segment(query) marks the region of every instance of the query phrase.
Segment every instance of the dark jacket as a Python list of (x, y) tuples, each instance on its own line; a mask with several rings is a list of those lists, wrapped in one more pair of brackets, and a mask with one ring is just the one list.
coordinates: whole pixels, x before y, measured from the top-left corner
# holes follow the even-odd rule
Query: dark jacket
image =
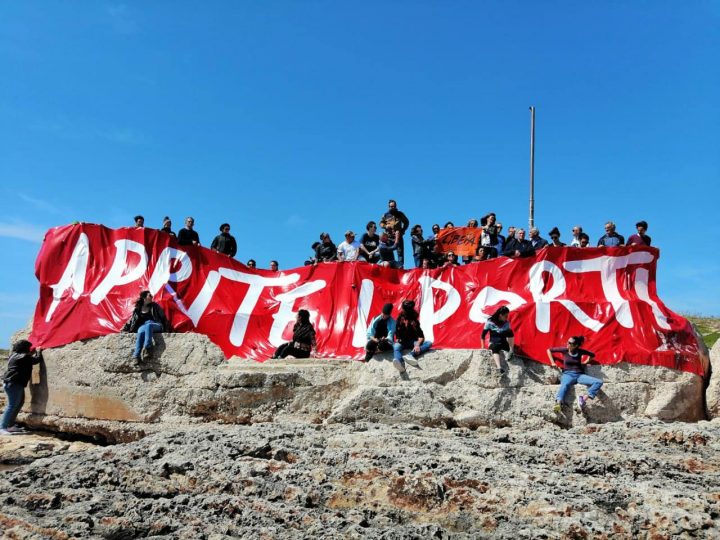
[(533, 256), (536, 253), (530, 241), (526, 240), (520, 240), (513, 236), (506, 241), (502, 255), (509, 257), (513, 257), (515, 251), (519, 251), (521, 257)]
[(400, 222), (401, 226), (401, 234), (404, 234), (408, 228), (410, 223), (409, 220), (405, 214), (397, 209), (392, 210), (388, 210), (383, 216), (384, 220), (394, 219)]
[(211, 249), (232, 257), (236, 256), (237, 248), (236, 241), (234, 237), (229, 234), (221, 233), (214, 238), (211, 245)]
[(179, 245), (192, 245), (193, 241), (197, 242), (197, 244), (200, 244), (199, 235), (195, 230), (191, 230), (186, 228), (181, 228), (178, 234), (178, 241)]
[(537, 237), (530, 239), (530, 242), (532, 246), (535, 250), (538, 250), (548, 246), (548, 241), (544, 239), (538, 235)]
[(12, 353), (8, 360), (8, 366), (3, 378), (3, 383), (8, 383), (19, 384), (26, 388), (32, 374), (32, 366), (37, 364), (43, 360), (42, 354), (36, 351), (35, 353)]
[[(168, 332), (171, 330), (169, 321), (167, 319), (161, 307), (156, 302), (150, 302), (150, 312), (153, 320), (163, 326), (163, 332)], [(123, 332), (128, 332), (135, 333), (138, 331), (140, 324), (140, 308), (136, 308), (133, 312), (130, 318), (123, 328)]]
[(332, 242), (328, 243), (321, 243), (316, 249), (316, 258), (318, 262), (327, 261), (333, 261), (337, 260), (337, 249), (336, 245)]
[(169, 228), (162, 228), (158, 230), (167, 234), (174, 238), (177, 238), (177, 236), (175, 232), (174, 232)]
[(396, 323), (396, 340), (401, 343), (412, 342), (416, 341), (419, 337), (424, 339), (424, 334), (421, 328), (419, 320), (416, 318), (412, 319), (407, 317), (403, 312), (401, 312)]

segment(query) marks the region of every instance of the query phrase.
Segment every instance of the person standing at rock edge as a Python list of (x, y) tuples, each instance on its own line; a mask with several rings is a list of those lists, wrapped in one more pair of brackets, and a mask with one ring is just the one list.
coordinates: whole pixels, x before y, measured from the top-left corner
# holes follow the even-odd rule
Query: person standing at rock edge
[(593, 400), (603, 384), (602, 380), (585, 374), (585, 365), (596, 356), (593, 352), (580, 348), (584, 341), (584, 336), (572, 336), (567, 343), (567, 347), (556, 347), (546, 350), (552, 367), (558, 367), (553, 353), (562, 353), (563, 368), (560, 387), (557, 392), (554, 412), (560, 412), (566, 394), (570, 387), (579, 383), (589, 387), (587, 396), (579, 395), (577, 399), (578, 407), (582, 412), (588, 400)]
[(486, 322), (481, 335), (481, 343), (484, 345), (486, 335), (490, 333), (489, 348), (493, 356), (497, 371), (501, 376), (507, 371), (501, 366), (501, 352), (505, 350), (510, 357), (514, 352), (514, 334), (509, 323), (509, 315), (510, 311), (507, 306), (502, 306), (496, 310)]
[(226, 255), (231, 258), (235, 256), (237, 252), (237, 246), (235, 238), (230, 233), (230, 226), (228, 223), (224, 223), (219, 226), (220, 234), (214, 238), (211, 244), (211, 250)]
[(403, 237), (410, 224), (409, 220), (403, 212), (397, 209), (397, 202), (393, 199), (388, 200), (388, 209), (381, 219), (381, 221), (385, 221), (388, 227), (395, 231), (400, 232), (397, 236), (396, 241), (398, 255), (397, 268), (404, 268), (404, 241)]
[(198, 233), (193, 229), (194, 225), (194, 217), (187, 217), (185, 221), (185, 227), (181, 229), (178, 234), (178, 241), (179, 245), (183, 246), (188, 245), (200, 245), (200, 241)]
[(140, 362), (142, 349), (144, 348), (143, 357), (146, 361), (152, 359), (153, 355), (153, 344), (152, 337), (154, 333), (161, 332), (168, 332), (170, 329), (170, 325), (162, 309), (158, 304), (153, 302), (153, 297), (150, 291), (145, 290), (141, 292), (137, 301), (131, 317), (123, 328), (123, 332), (137, 333), (136, 345), (132, 357), (136, 362)]
[(364, 362), (368, 362), (374, 355), (378, 351), (384, 352), (392, 350), (396, 327), (396, 321), (391, 317), (393, 306), (391, 303), (387, 303), (383, 306), (381, 314), (374, 318), (368, 328)]
[(15, 425), (16, 419), (25, 401), (25, 389), (32, 375), (32, 366), (39, 363), (43, 360), (41, 349), (36, 349), (34, 353), (30, 353), (33, 344), (26, 340), (20, 340), (13, 345), (8, 361), (8, 366), (3, 378), (3, 385), (7, 398), (6, 407), (0, 422), (0, 435), (10, 435), (23, 433), (24, 429)]
[(278, 347), (272, 357), (272, 359), (288, 358), (309, 358), (311, 354), (317, 347), (315, 330), (310, 321), (310, 312), (304, 309), (302, 309), (297, 312), (296, 322), (293, 328), (293, 340)]
[[(415, 302), (411, 300), (407, 300), (402, 303), (401, 310), (396, 323), (396, 340), (393, 346), (394, 364), (402, 376), (405, 372), (405, 363), (415, 367), (419, 367), (418, 357), (432, 347), (432, 342), (425, 339), (424, 334), (421, 328), (418, 313), (414, 310)], [(403, 355), (401, 351), (411, 349), (410, 353)]]

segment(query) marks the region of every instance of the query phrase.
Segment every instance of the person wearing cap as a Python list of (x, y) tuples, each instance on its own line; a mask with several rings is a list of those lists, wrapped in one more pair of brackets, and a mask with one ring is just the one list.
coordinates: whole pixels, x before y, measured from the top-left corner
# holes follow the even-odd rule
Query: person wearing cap
[(392, 350), (394, 337), (396, 328), (396, 321), (391, 317), (393, 306), (391, 303), (387, 303), (383, 306), (381, 314), (375, 317), (368, 328), (367, 335), (368, 340), (365, 349), (366, 352), (364, 361), (367, 362), (379, 351), (383, 352)]
[(646, 221), (640, 221), (636, 223), (637, 234), (631, 235), (628, 239), (627, 245), (640, 245), (651, 246), (651, 237), (646, 234), (647, 229), (648, 225)]
[(219, 228), (221, 234), (217, 235), (213, 240), (211, 244), (211, 250), (226, 255), (230, 257), (234, 257), (237, 251), (237, 246), (235, 238), (230, 233), (230, 225), (227, 223), (222, 223)]
[(176, 234), (172, 231), (172, 223), (169, 217), (165, 216), (163, 219), (163, 227), (159, 230), (169, 235), (174, 238), (176, 238)]
[(329, 233), (325, 232), (320, 234), (320, 239), (321, 243), (316, 247), (316, 254), (315, 258), (317, 262), (329, 262), (337, 260), (337, 248), (331, 239)]
[[(414, 310), (415, 302), (411, 300), (407, 300), (402, 303), (401, 310), (396, 323), (395, 343), (393, 344), (394, 364), (396, 368), (401, 374), (405, 374), (405, 363), (415, 367), (419, 367), (418, 357), (431, 348), (432, 342), (425, 339), (419, 320), (419, 314)], [(402, 351), (410, 349), (409, 353), (403, 356)]]
[(548, 245), (551, 247), (564, 247), (567, 245), (559, 240), (560, 236), (560, 232), (558, 227), (554, 227), (549, 233), (549, 237), (551, 238), (551, 243)]
[(338, 260), (341, 261), (350, 262), (357, 261), (360, 253), (360, 243), (355, 240), (355, 234), (352, 230), (345, 231), (345, 239), (337, 248), (337, 252)]

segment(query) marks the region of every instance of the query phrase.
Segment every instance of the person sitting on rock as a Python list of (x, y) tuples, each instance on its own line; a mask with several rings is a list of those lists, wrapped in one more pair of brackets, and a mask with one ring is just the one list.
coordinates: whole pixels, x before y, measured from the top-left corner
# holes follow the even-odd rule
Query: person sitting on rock
[(396, 321), (391, 317), (393, 306), (390, 302), (383, 306), (381, 314), (375, 317), (372, 321), (367, 332), (367, 341), (365, 349), (366, 353), (363, 361), (368, 362), (374, 355), (378, 351), (383, 352), (392, 350), (396, 327)]
[(397, 244), (391, 241), (387, 233), (380, 234), (380, 242), (378, 246), (378, 251), (380, 258), (378, 265), (383, 267), (396, 268), (397, 264), (395, 259), (394, 252), (397, 248)]
[(11, 353), (9, 357), (7, 369), (3, 377), (3, 384), (7, 399), (6, 406), (0, 424), (0, 435), (10, 435), (23, 433), (24, 429), (15, 425), (16, 419), (24, 403), (25, 397), (25, 388), (30, 380), (32, 373), (32, 366), (39, 363), (43, 360), (41, 349), (37, 348), (34, 353), (31, 353), (32, 345), (28, 340), (21, 340), (13, 344)]
[(210, 249), (218, 253), (220, 253), (232, 258), (237, 254), (237, 244), (235, 238), (230, 233), (230, 224), (224, 223), (219, 226), (220, 233), (212, 241)]
[(136, 362), (140, 362), (142, 350), (144, 360), (151, 360), (153, 356), (153, 343), (152, 338), (154, 333), (163, 332), (168, 332), (170, 329), (170, 325), (162, 309), (158, 304), (153, 302), (153, 295), (146, 290), (141, 292), (135, 306), (132, 314), (130, 318), (123, 328), (123, 332), (137, 333), (136, 345), (132, 357)]
[(278, 347), (272, 357), (272, 359), (289, 358), (309, 358), (317, 346), (315, 329), (310, 321), (310, 314), (308, 310), (300, 309), (297, 314), (296, 318), (296, 322), (293, 328), (293, 340)]
[(579, 395), (577, 399), (578, 407), (582, 412), (588, 400), (593, 400), (603, 384), (602, 380), (585, 374), (585, 366), (596, 355), (592, 352), (580, 348), (584, 341), (584, 336), (572, 336), (567, 343), (567, 347), (556, 347), (546, 350), (552, 367), (558, 367), (553, 353), (561, 353), (563, 364), (561, 382), (556, 397), (554, 412), (560, 412), (566, 394), (570, 387), (579, 383), (589, 387), (587, 396)]
[(505, 373), (505, 369), (501, 366), (501, 352), (506, 351), (510, 357), (514, 352), (514, 334), (509, 323), (509, 315), (510, 311), (507, 306), (500, 306), (486, 322), (481, 335), (481, 345), (484, 346), (486, 335), (490, 333), (489, 346), (497, 371), (501, 376)]
[[(415, 367), (419, 367), (418, 357), (431, 348), (432, 342), (425, 339), (424, 334), (420, 325), (418, 313), (414, 310), (415, 302), (411, 300), (407, 300), (402, 303), (401, 310), (396, 323), (395, 343), (393, 344), (394, 364), (396, 368), (401, 374), (405, 374), (405, 363)], [(403, 356), (402, 351), (410, 349), (409, 353)]]

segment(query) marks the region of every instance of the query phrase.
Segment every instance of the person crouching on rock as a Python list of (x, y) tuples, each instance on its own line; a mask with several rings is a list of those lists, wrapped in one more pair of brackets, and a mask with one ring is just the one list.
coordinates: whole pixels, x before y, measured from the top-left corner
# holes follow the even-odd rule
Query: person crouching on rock
[[(415, 303), (411, 300), (407, 300), (402, 303), (401, 310), (396, 323), (396, 340), (393, 345), (394, 357), (394, 364), (402, 376), (405, 372), (405, 363), (419, 368), (417, 358), (432, 347), (432, 342), (425, 339), (424, 334), (421, 328), (418, 313), (414, 310)], [(410, 353), (402, 355), (402, 350), (411, 349)]]
[(481, 335), (481, 341), (484, 346), (486, 334), (490, 333), (489, 348), (493, 356), (497, 371), (500, 375), (504, 375), (505, 371), (501, 364), (501, 351), (507, 351), (510, 357), (514, 352), (514, 334), (511, 328), (508, 320), (510, 311), (507, 306), (502, 306), (495, 311), (485, 324), (484, 328)]
[(16, 418), (24, 403), (25, 397), (25, 389), (32, 375), (32, 366), (38, 364), (42, 359), (41, 349), (36, 349), (34, 353), (30, 353), (33, 344), (26, 340), (21, 340), (13, 344), (11, 354), (8, 360), (8, 366), (3, 378), (4, 390), (7, 396), (7, 404), (0, 423), (0, 435), (10, 435), (25, 432), (22, 428), (15, 425)]
[(162, 309), (158, 304), (153, 302), (153, 295), (146, 290), (141, 292), (137, 301), (131, 317), (123, 328), (123, 332), (137, 333), (136, 344), (132, 358), (138, 363), (141, 359), (141, 349), (143, 353), (143, 359), (148, 360), (152, 359), (153, 355), (153, 343), (152, 338), (154, 333), (161, 332), (167, 332), (171, 329), (169, 323)]
[(311, 354), (316, 348), (316, 335), (315, 330), (310, 321), (310, 312), (304, 309), (302, 309), (297, 312), (296, 322), (293, 328), (293, 341), (280, 345), (276, 350), (272, 358), (276, 359), (289, 357), (292, 358), (309, 358)]
[(392, 350), (396, 327), (396, 321), (391, 317), (393, 306), (390, 302), (383, 306), (381, 314), (375, 317), (372, 321), (367, 332), (367, 341), (365, 349), (366, 352), (364, 361), (367, 362), (379, 351), (383, 352)]
[(563, 362), (561, 383), (557, 393), (554, 408), (554, 412), (560, 412), (566, 394), (570, 387), (579, 383), (589, 387), (587, 396), (579, 395), (577, 399), (578, 407), (583, 410), (588, 399), (593, 401), (603, 384), (602, 380), (585, 374), (585, 366), (596, 355), (592, 352), (580, 348), (584, 341), (584, 336), (574, 336), (569, 339), (566, 347), (557, 347), (546, 350), (552, 367), (558, 367), (553, 353), (561, 353)]

